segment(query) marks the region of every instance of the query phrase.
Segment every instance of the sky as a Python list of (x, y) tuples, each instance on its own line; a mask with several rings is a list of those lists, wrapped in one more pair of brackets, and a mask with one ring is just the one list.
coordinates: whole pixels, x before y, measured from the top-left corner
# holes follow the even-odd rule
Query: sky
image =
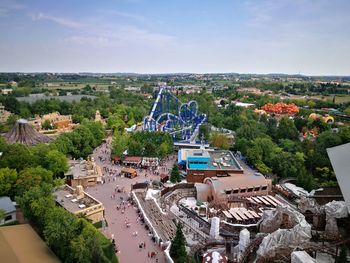
[(218, 73), (230, 72), (245, 73), (279, 73), (313, 75), (350, 75), (350, 0), (147, 0), (61, 0), (57, 1), (45, 0), (0, 0), (0, 72), (96, 72), (107, 73), (122, 72), (145, 73)]

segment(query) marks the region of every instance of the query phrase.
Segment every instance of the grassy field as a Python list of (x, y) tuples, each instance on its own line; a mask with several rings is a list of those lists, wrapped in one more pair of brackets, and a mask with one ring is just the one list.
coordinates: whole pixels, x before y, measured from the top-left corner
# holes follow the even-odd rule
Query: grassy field
[[(335, 98), (335, 103), (339, 104), (343, 103), (350, 102), (350, 95), (336, 95)], [(334, 96), (316, 96), (312, 97), (312, 98), (324, 100), (328, 100), (332, 101)]]

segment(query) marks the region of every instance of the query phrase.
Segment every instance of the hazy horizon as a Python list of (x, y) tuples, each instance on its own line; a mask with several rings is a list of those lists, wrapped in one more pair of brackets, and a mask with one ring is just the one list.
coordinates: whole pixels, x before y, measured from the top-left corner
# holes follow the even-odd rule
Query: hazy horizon
[(78, 73), (89, 72), (93, 73), (170, 74), (190, 73), (199, 74), (227, 74), (231, 73), (246, 74), (280, 74), (314, 76), (350, 76), (350, 17), (347, 12), (350, 8), (350, 1), (344, 0), (280, 0), (213, 1), (207, 0), (180, 1), (144, 0), (105, 0), (45, 1), (3, 0), (0, 4), (0, 32), (3, 37), (0, 41), (1, 72), (47, 73)]

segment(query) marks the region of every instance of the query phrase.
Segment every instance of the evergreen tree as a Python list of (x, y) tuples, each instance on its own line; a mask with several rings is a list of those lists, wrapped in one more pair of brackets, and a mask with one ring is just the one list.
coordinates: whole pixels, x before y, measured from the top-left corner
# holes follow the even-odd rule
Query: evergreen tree
[(172, 241), (170, 249), (170, 255), (174, 261), (176, 263), (183, 263), (187, 262), (187, 255), (185, 245), (186, 241), (184, 235), (182, 231), (182, 225), (178, 223), (175, 237)]
[(175, 163), (174, 165), (171, 172), (170, 180), (172, 183), (176, 183), (181, 181), (181, 177), (180, 175), (178, 166)]

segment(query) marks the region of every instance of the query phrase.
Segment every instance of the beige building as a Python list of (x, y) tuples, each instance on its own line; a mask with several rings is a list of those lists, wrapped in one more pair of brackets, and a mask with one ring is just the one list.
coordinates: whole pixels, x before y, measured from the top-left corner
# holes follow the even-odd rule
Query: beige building
[(0, 94), (4, 95), (8, 95), (12, 93), (13, 91), (13, 89), (11, 88), (6, 88), (4, 89), (0, 89)]
[(10, 117), (11, 113), (11, 112), (5, 110), (5, 108), (0, 102), (0, 123), (6, 122), (9, 117)]
[(237, 196), (243, 196), (247, 197), (252, 196), (268, 195), (271, 191), (272, 183), (271, 179), (267, 179), (262, 175), (235, 174), (230, 174), (226, 177), (217, 177), (205, 178), (203, 183), (196, 183), (195, 185), (197, 192), (197, 200), (204, 202), (207, 201), (226, 201)]
[(73, 129), (77, 125), (73, 124), (71, 115), (62, 115), (58, 112), (54, 112), (52, 113), (46, 114), (41, 117), (36, 115), (35, 119), (30, 121), (30, 124), (36, 128), (37, 130), (41, 130), (42, 129), (42, 125), (47, 121), (51, 124), (52, 128), (52, 129), (63, 130), (69, 130)]
[(75, 161), (71, 161), (70, 165), (71, 165), (67, 173), (65, 174), (67, 179), (67, 182), (70, 186), (75, 187), (79, 185), (83, 186), (85, 188), (89, 186), (93, 186), (97, 184), (102, 182), (102, 171), (100, 166), (95, 163), (93, 159), (91, 160)]
[(75, 215), (81, 214), (85, 216), (94, 223), (102, 221), (104, 217), (104, 207), (102, 203), (90, 195), (83, 191), (83, 186), (78, 185), (75, 189), (67, 185), (65, 185), (60, 187), (55, 190), (54, 195), (56, 202), (66, 210)]

